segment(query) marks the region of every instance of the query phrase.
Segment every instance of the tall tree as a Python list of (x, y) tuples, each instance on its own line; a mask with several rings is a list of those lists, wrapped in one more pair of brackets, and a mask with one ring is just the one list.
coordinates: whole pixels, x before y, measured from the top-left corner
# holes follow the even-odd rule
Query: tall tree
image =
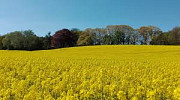
[(113, 34), (113, 35), (118, 31), (119, 32), (123, 32), (125, 36), (125, 39), (124, 44), (129, 44), (133, 43), (134, 37), (133, 38), (134, 32), (135, 31), (131, 26), (125, 25), (110, 25), (106, 27), (107, 33), (108, 34)]
[(160, 28), (153, 26), (143, 26), (139, 28), (138, 31), (141, 37), (141, 43), (146, 45), (149, 44), (150, 44), (150, 43), (153, 39), (154, 38), (158, 36), (158, 35), (162, 33), (162, 30), (161, 32)]
[(71, 31), (74, 35), (75, 36), (76, 46), (77, 44), (78, 38), (79, 38), (82, 32), (80, 29), (76, 28), (72, 28)]
[(154, 45), (169, 45), (168, 37), (169, 33), (168, 32), (166, 33), (162, 33), (156, 37), (152, 39), (151, 44)]
[(23, 32), (24, 38), (25, 36), (24, 43), (24, 48), (27, 50), (34, 50), (42, 48), (43, 47), (39, 47), (40, 45), (39, 44), (40, 42), (39, 37), (36, 36), (32, 30), (27, 30)]
[(162, 33), (163, 33), (161, 29), (155, 26), (149, 26), (150, 30), (151, 28), (150, 37), (150, 41), (151, 41)]
[(24, 36), (21, 31), (14, 31), (16, 32), (12, 32), (6, 35), (4, 39), (2, 40), (3, 46), (7, 49), (20, 49), (18, 50), (25, 48), (23, 46), (24, 40)]
[(143, 26), (139, 28), (138, 31), (142, 39), (141, 42), (141, 44), (147, 45), (149, 40), (149, 34), (151, 31), (151, 29), (149, 27)]
[(135, 30), (134, 30), (132, 35), (131, 38), (130, 42), (132, 42), (129, 44), (134, 44), (132, 45), (138, 44), (139, 36), (138, 32)]
[(21, 50), (37, 50), (42, 49), (43, 44), (42, 43), (42, 39), (41, 41), (40, 37), (36, 36), (32, 30), (27, 30), (25, 31), (18, 31), (12, 32), (6, 35), (5, 36), (2, 41), (3, 46), (5, 49), (9, 49), (12, 50), (10, 49)]
[(180, 45), (180, 27), (176, 27), (172, 29), (169, 33), (169, 40), (170, 44), (175, 45)]
[(79, 37), (77, 43), (77, 45), (81, 46), (92, 45), (93, 45), (92, 35), (91, 35), (86, 32), (82, 32)]
[(3, 48), (3, 45), (2, 40), (6, 37), (4, 36), (0, 36), (0, 50), (4, 49)]
[(42, 47), (45, 49), (50, 49), (51, 47), (51, 32), (50, 32), (46, 35), (45, 36), (43, 42), (44, 46)]
[(103, 38), (105, 34), (105, 30), (101, 28), (99, 28), (93, 29), (89, 28), (84, 31), (84, 32), (90, 35), (93, 42), (93, 45), (99, 45), (103, 43)]
[(121, 31), (117, 31), (114, 36), (114, 42), (113, 40), (114, 44), (125, 44), (125, 33)]
[(52, 37), (51, 43), (51, 47), (53, 48), (57, 48), (70, 47), (74, 46), (76, 43), (75, 36), (72, 32), (67, 29), (63, 29), (61, 30), (60, 30), (56, 32), (55, 33)]
[(110, 35), (106, 34), (103, 38), (103, 44), (108, 45), (114, 44), (113, 43), (113, 37)]

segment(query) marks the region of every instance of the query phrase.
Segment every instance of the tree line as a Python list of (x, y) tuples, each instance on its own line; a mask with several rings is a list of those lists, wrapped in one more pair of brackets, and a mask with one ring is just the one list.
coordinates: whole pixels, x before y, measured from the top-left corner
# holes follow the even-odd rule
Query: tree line
[(56, 31), (52, 36), (50, 32), (48, 34), (43, 37), (40, 37), (35, 34), (32, 30), (18, 31), (11, 32), (4, 35), (0, 36), (0, 49), (3, 50), (43, 50), (55, 48), (71, 47), (76, 46), (100, 45), (180, 45), (180, 27), (176, 27), (171, 30), (167, 32), (164, 32), (159, 28), (155, 26), (143, 26), (138, 29), (135, 29), (130, 26), (126, 25), (110, 25), (105, 28), (97, 28), (93, 29), (89, 28), (82, 31), (76, 28), (70, 29), (72, 30), (64, 29)]

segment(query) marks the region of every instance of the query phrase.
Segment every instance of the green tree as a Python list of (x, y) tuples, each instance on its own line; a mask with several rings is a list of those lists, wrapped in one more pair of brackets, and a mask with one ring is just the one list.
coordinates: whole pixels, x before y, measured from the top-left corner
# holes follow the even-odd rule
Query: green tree
[(110, 35), (105, 35), (103, 38), (103, 44), (107, 45), (111, 45), (113, 42), (112, 36)]
[(42, 43), (42, 39), (34, 34), (35, 33), (31, 31), (33, 30), (28, 30), (24, 31), (17, 31), (9, 33), (6, 35), (5, 36), (2, 41), (3, 47), (6, 49), (13, 50), (11, 49), (20, 50), (35, 50), (42, 49), (43, 44)]
[(78, 39), (77, 44), (78, 45), (80, 46), (93, 45), (93, 43), (92, 36), (85, 32), (82, 32)]
[(71, 31), (74, 35), (76, 43), (75, 45), (77, 45), (77, 42), (82, 32), (81, 30), (76, 28), (72, 28)]
[(161, 33), (160, 35), (154, 38), (153, 39), (151, 42), (152, 45), (169, 45), (168, 37), (169, 33)]
[(4, 39), (2, 40), (3, 46), (7, 49), (19, 49), (17, 50), (23, 49), (24, 37), (21, 31), (14, 31), (16, 32), (12, 32), (6, 35)]
[(173, 45), (180, 45), (180, 27), (176, 27), (172, 29), (169, 33), (169, 43)]
[(131, 26), (125, 25), (110, 25), (106, 27), (107, 34), (113, 34), (113, 35), (118, 31), (119, 32), (123, 32), (125, 37), (124, 38), (124, 43), (122, 44), (132, 44), (134, 42), (135, 38), (134, 36), (136, 35), (134, 35), (135, 31)]
[(131, 37), (131, 41), (130, 42), (132, 43), (129, 43), (134, 45), (137, 44), (139, 39), (139, 35), (137, 31), (133, 31), (133, 33)]
[(38, 37), (36, 36), (32, 30), (27, 30), (23, 32), (24, 38), (25, 36), (24, 40), (24, 44), (23, 44), (25, 49), (28, 50), (35, 50), (37, 47), (37, 43), (38, 45), (37, 40), (38, 42)]
[(113, 42), (115, 43), (113, 44), (125, 44), (125, 33), (121, 31), (117, 31), (114, 36)]
[(143, 26), (139, 28), (138, 31), (141, 37), (141, 41), (140, 39), (141, 43), (142, 44), (146, 45), (150, 44), (151, 41), (160, 34), (162, 33), (161, 29), (157, 27), (153, 26)]
[(51, 32), (50, 32), (44, 37), (43, 44), (44, 44), (43, 47), (45, 49), (50, 49), (51, 47)]
[(3, 45), (2, 40), (6, 37), (4, 36), (0, 36), (0, 50), (4, 49), (3, 48)]

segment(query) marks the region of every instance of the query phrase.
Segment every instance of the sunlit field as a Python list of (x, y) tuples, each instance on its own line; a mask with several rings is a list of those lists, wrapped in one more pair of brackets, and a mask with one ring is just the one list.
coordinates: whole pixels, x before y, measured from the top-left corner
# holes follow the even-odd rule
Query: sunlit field
[(85, 47), (78, 47), (58, 49), (53, 50), (35, 51), (0, 51), (0, 98), (3, 100), (120, 100), (168, 100), (180, 100), (180, 46), (89, 46)]

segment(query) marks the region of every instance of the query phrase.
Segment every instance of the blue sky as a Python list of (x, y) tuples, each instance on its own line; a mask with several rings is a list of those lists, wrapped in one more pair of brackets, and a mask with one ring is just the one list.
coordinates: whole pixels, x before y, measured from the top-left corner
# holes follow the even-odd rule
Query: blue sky
[(129, 25), (134, 28), (138, 28), (145, 25), (152, 25), (160, 27), (164, 31), (170, 30), (175, 26), (180, 26), (180, 0), (0, 0), (0, 34), (4, 34), (10, 32), (18, 30), (22, 30), (31, 29), (38, 35), (43, 36), (50, 31), (53, 33), (58, 30), (63, 28), (67, 28), (69, 29), (74, 28), (78, 28), (82, 30), (89, 28), (103, 28), (108, 25)]

